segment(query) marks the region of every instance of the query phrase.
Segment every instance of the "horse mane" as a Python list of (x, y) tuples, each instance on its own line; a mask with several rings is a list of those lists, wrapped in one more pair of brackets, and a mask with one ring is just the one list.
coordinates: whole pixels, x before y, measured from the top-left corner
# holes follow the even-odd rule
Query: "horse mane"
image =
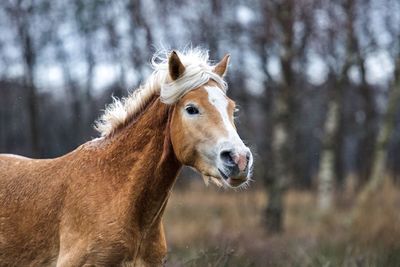
[(227, 89), (227, 83), (217, 74), (213, 72), (214, 66), (210, 65), (208, 51), (197, 48), (186, 50), (182, 52), (177, 52), (180, 59), (185, 68), (183, 75), (175, 80), (170, 79), (168, 64), (168, 58), (170, 51), (159, 52), (155, 53), (151, 61), (153, 72), (143, 85), (141, 85), (126, 97), (121, 99), (113, 98), (113, 102), (107, 106), (103, 115), (95, 122), (95, 128), (100, 134), (103, 137), (109, 136), (119, 129), (123, 127), (136, 118), (155, 96), (159, 95), (161, 102), (169, 105), (173, 104), (188, 92), (205, 84), (211, 79), (218, 83), (218, 84), (225, 93)]

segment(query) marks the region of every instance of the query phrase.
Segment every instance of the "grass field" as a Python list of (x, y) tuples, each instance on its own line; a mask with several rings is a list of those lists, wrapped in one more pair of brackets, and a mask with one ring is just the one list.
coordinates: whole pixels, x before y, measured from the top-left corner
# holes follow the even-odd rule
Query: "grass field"
[(166, 211), (164, 222), (169, 250), (167, 266), (400, 266), (400, 192), (391, 185), (385, 185), (382, 191), (355, 213), (352, 199), (338, 198), (336, 207), (330, 214), (323, 216), (318, 213), (315, 194), (309, 191), (290, 191), (286, 194), (285, 201), (287, 208), (285, 218), (285, 230), (283, 234), (273, 235), (265, 233), (262, 223), (262, 217), (267, 198), (263, 189), (251, 189), (247, 191), (234, 192), (205, 186), (199, 181), (182, 190), (174, 190)]

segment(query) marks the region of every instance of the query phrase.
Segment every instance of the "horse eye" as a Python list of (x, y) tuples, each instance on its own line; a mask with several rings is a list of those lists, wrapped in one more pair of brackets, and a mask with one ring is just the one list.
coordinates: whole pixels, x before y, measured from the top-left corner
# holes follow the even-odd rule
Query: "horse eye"
[(185, 109), (187, 113), (191, 115), (195, 115), (199, 113), (199, 110), (194, 106), (190, 105), (185, 108)]

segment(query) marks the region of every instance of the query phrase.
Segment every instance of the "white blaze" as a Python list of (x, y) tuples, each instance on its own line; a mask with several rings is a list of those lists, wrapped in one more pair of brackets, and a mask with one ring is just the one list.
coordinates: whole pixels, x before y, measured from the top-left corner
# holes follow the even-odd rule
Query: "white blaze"
[(225, 95), (221, 89), (217, 87), (204, 86), (208, 94), (208, 99), (211, 104), (215, 107), (220, 114), (223, 123), (226, 130), (228, 134), (226, 142), (227, 141), (229, 141), (235, 143), (233, 144), (244, 146), (244, 145), (237, 132), (233, 126), (229, 118), (228, 109), (228, 101)]
[[(245, 145), (239, 136), (233, 124), (230, 119), (230, 115), (228, 112), (228, 107), (229, 103), (227, 98), (224, 93), (221, 89), (217, 87), (205, 86), (206, 92), (207, 90), (209, 103), (212, 104), (220, 115), (222, 122), (227, 134), (226, 136), (221, 136), (218, 141), (217, 144), (218, 153), (224, 150), (233, 151), (242, 155), (249, 152), (249, 149)], [(250, 158), (247, 164), (249, 166), (247, 174), (248, 179), (251, 175), (251, 170), (253, 162), (252, 156), (250, 153)], [(224, 170), (226, 166), (225, 166), (220, 157), (218, 157), (217, 166), (219, 170)], [(222, 181), (226, 182), (223, 178)]]

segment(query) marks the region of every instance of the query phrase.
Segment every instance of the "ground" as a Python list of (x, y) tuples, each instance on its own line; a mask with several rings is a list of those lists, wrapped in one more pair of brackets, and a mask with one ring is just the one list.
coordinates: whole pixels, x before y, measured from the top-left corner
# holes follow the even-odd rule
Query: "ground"
[(400, 193), (394, 186), (388, 185), (362, 208), (355, 212), (355, 201), (342, 196), (336, 203), (336, 208), (326, 215), (318, 214), (315, 194), (311, 191), (291, 190), (286, 194), (285, 201), (287, 208), (285, 218), (285, 231), (281, 234), (267, 234), (261, 221), (267, 198), (264, 190), (260, 187), (237, 192), (207, 187), (199, 181), (191, 183), (188, 187), (175, 189), (168, 205), (164, 219), (166, 234), (169, 250), (167, 266), (400, 266)]

